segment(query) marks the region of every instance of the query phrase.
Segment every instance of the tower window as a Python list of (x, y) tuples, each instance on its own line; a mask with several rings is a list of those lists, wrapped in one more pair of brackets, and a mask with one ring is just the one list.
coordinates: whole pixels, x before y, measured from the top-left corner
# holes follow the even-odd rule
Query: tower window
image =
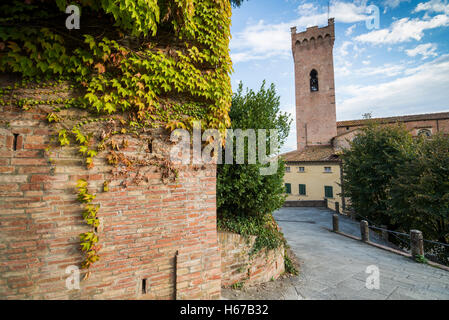
[(316, 70), (314, 68), (310, 73), (310, 88), (311, 92), (315, 92), (319, 90), (318, 81), (318, 74)]

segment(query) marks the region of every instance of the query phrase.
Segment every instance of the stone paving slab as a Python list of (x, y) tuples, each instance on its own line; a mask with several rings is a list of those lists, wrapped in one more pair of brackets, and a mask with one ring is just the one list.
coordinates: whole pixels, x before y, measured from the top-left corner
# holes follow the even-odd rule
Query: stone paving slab
[[(319, 208), (282, 208), (275, 213), (275, 217), (285, 236), (292, 250), (300, 260), (301, 266), (300, 275), (296, 281), (295, 287), (307, 299), (449, 299), (448, 283), (449, 279), (449, 272), (426, 265), (417, 263), (410, 259), (328, 231), (332, 228), (332, 211)], [(365, 285), (368, 275), (365, 268), (373, 264), (379, 268), (380, 276), (380, 289), (368, 289)], [(342, 216), (339, 223), (342, 231), (359, 236), (359, 226), (357, 222)], [(375, 234), (370, 234), (371, 240), (381, 244), (383, 240)], [(314, 223), (304, 223), (295, 221), (313, 221)]]
[[(271, 282), (254, 288), (248, 288), (241, 291), (224, 289), (222, 294), (225, 299), (246, 299), (333, 300), (411, 300), (422, 299), (431, 300), (440, 299), (449, 300), (449, 272), (428, 265), (417, 263), (409, 258), (380, 249), (359, 241), (331, 232), (333, 212), (326, 209), (316, 208), (283, 208), (277, 211), (274, 215), (286, 238), (288, 243), (300, 262), (300, 272), (299, 276)], [(368, 275), (366, 268), (371, 265), (379, 267), (380, 279), (380, 289), (369, 289), (365, 286)], [(341, 231), (360, 236), (359, 224), (349, 218), (341, 217), (339, 222)], [(370, 234), (371, 240), (381, 244), (383, 240), (375, 234)]]

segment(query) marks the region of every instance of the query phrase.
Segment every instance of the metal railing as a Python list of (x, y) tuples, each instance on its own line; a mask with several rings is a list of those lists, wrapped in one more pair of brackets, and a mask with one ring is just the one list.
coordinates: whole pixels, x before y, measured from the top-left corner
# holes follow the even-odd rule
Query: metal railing
[[(392, 235), (399, 244), (400, 249), (410, 253), (412, 257), (420, 256), (420, 258), (424, 257), (434, 262), (448, 266), (449, 266), (449, 244), (447, 244), (431, 240), (424, 239), (421, 231), (417, 230), (410, 230), (410, 234), (386, 229), (385, 226), (378, 227), (371, 222), (366, 218), (355, 212), (350, 212), (364, 218), (360, 222), (361, 241), (369, 242), (369, 231), (370, 229), (381, 232), (382, 238), (384, 240), (390, 245), (392, 239), (388, 235)], [(333, 216), (333, 231), (339, 232), (339, 224), (338, 219), (339, 215), (335, 214)], [(404, 236), (407, 240), (403, 240)]]

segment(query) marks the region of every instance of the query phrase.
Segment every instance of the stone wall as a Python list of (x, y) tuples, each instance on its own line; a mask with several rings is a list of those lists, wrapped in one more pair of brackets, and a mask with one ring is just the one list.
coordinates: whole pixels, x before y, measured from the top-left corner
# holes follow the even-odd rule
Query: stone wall
[(235, 233), (220, 231), (218, 233), (221, 257), (222, 286), (226, 287), (241, 282), (245, 284), (254, 284), (267, 282), (273, 279), (277, 279), (284, 271), (284, 247), (268, 251), (262, 250), (251, 256), (250, 253), (256, 237), (252, 236), (248, 239)]
[(296, 201), (285, 201), (283, 205), (285, 207), (326, 207), (326, 201), (324, 200), (298, 200)]
[[(111, 166), (106, 164), (104, 151), (95, 158), (93, 169), (87, 170), (83, 159), (74, 147), (55, 148), (47, 156), (45, 151), (53, 133), (45, 117), (52, 107), (40, 105), (25, 111), (15, 106), (2, 106), (0, 125), (0, 299), (208, 299), (220, 298), (220, 258), (216, 227), (216, 170), (214, 165), (196, 167), (190, 166), (179, 167), (178, 181), (161, 182), (161, 173), (155, 167), (147, 167), (140, 184), (123, 185), (123, 180), (110, 178)], [(82, 205), (77, 199), (76, 181), (81, 178), (88, 179), (89, 190), (98, 194), (94, 202), (101, 206), (98, 215), (101, 222), (99, 231), (100, 260), (92, 266), (89, 279), (81, 281), (80, 290), (67, 290), (66, 285), (66, 268), (72, 265), (79, 266), (84, 259), (80, 247), (79, 234), (89, 230), (82, 217)], [(118, 142), (126, 138), (129, 145), (120, 150), (130, 156), (147, 157), (150, 150), (145, 136), (137, 138), (130, 135), (117, 135)], [(165, 157), (169, 148), (166, 134), (162, 130), (156, 138), (152, 133), (152, 151)], [(103, 192), (103, 181), (111, 179), (108, 192)], [(44, 98), (56, 90), (52, 88), (38, 94)], [(25, 96), (33, 96), (33, 91), (19, 93)], [(73, 118), (81, 118), (82, 114), (74, 113)], [(67, 97), (67, 92), (60, 90), (62, 97)]]

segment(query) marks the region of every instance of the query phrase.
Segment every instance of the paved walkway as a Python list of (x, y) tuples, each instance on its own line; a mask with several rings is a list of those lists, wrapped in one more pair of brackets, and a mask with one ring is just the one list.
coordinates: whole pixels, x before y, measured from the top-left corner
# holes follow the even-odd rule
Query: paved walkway
[[(259, 299), (263, 298), (272, 299), (449, 299), (449, 272), (426, 265), (417, 263), (410, 259), (331, 232), (332, 220), (332, 212), (324, 209), (316, 208), (283, 208), (275, 213), (275, 217), (279, 224), (292, 250), (298, 258), (301, 265), (300, 276), (282, 280), (280, 284), (269, 283), (258, 289), (256, 293), (251, 291), (238, 293), (228, 294), (227, 299)], [(365, 269), (372, 264), (379, 268), (380, 276), (380, 289), (368, 289), (365, 285), (368, 274)], [(340, 224), (341, 231), (360, 236), (358, 223), (342, 217)]]

